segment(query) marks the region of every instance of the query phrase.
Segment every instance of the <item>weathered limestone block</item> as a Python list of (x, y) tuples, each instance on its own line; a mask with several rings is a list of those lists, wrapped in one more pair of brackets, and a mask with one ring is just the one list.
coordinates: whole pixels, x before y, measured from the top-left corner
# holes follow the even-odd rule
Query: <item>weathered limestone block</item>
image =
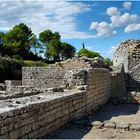
[(130, 130), (133, 130), (140, 131), (140, 124), (131, 124), (130, 126)]
[(116, 125), (116, 129), (124, 129), (128, 130), (129, 126), (129, 124), (123, 123), (117, 123)]
[(1, 134), (2, 135), (7, 133), (13, 130), (14, 126), (14, 123), (10, 123), (12, 124), (9, 124), (5, 126), (1, 127), (0, 135)]
[(116, 123), (111, 121), (104, 121), (104, 127), (109, 128), (113, 128), (113, 130), (116, 126)]
[(140, 72), (140, 40), (126, 40), (128, 41), (121, 42), (116, 50), (115, 54), (114, 55), (114, 67), (118, 68), (123, 65), (125, 74), (126, 89), (129, 91), (129, 90), (132, 91), (137, 90), (135, 91), (140, 91), (140, 76), (139, 78)]
[(91, 123), (92, 126), (98, 128), (102, 128), (103, 127), (103, 123), (99, 121), (95, 121)]

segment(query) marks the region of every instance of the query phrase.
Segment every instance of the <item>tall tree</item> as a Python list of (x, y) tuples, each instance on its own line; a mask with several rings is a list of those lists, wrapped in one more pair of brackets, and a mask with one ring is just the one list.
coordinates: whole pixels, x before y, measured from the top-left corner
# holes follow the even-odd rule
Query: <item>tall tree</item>
[(59, 33), (57, 32), (54, 33), (50, 30), (46, 30), (44, 31), (39, 34), (39, 38), (42, 42), (46, 44), (46, 52), (45, 54), (48, 59), (52, 58), (54, 58), (52, 59), (56, 61), (60, 59), (61, 45), (60, 41), (61, 37)]
[(60, 41), (56, 39), (54, 39), (50, 40), (50, 42), (48, 44), (46, 51), (46, 55), (48, 58), (49, 60), (51, 58), (55, 61), (61, 60), (60, 59), (61, 46), (61, 42)]
[(46, 30), (44, 31), (39, 34), (39, 38), (43, 43), (48, 44), (51, 39), (52, 39), (53, 35), (52, 31), (50, 30)]
[(76, 51), (76, 48), (70, 44), (69, 44), (65, 42), (63, 42), (62, 44), (61, 42), (62, 49), (61, 53), (62, 57), (62, 61), (64, 59), (72, 58), (74, 55)]
[(28, 53), (30, 49), (30, 40), (33, 34), (32, 35), (32, 30), (26, 25), (23, 23), (18, 24), (20, 25), (15, 25), (10, 31), (5, 34), (4, 41), (4, 45), (6, 49), (7, 50), (8, 50), (10, 56), (15, 55), (19, 55), (23, 57), (24, 58), (26, 58), (26, 56)]

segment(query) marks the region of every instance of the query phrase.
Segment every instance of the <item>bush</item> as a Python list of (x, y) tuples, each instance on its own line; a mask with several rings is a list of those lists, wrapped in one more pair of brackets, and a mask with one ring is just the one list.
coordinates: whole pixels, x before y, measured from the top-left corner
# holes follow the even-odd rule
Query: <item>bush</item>
[(99, 53), (91, 51), (85, 48), (81, 49), (78, 53), (79, 55), (89, 57), (87, 58), (92, 58), (96, 57), (103, 58)]
[(18, 61), (14, 59), (12, 59), (8, 57), (0, 57), (0, 82), (4, 82), (4, 80), (13, 80), (13, 79), (17, 80), (21, 79), (21, 69), (23, 65), (23, 61)]
[(18, 60), (13, 58), (13, 59), (9, 57), (0, 57), (0, 82), (4, 82), (6, 80), (21, 80), (22, 78), (22, 67), (25, 66), (47, 66), (47, 64), (43, 62), (37, 61), (28, 61), (30, 60), (23, 61), (22, 59)]
[(13, 55), (13, 58), (19, 60), (23, 60), (23, 58), (19, 55)]
[(104, 62), (109, 66), (113, 65), (113, 60), (112, 62), (110, 58), (106, 58), (105, 60), (104, 58)]

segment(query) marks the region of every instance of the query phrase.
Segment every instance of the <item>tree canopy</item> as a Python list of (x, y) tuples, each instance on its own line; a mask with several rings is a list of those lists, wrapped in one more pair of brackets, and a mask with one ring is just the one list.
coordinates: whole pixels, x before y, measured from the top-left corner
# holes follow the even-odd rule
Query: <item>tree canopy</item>
[[(65, 59), (67, 59), (73, 57), (76, 51), (75, 47), (70, 44), (65, 42), (61, 42), (61, 35), (57, 32), (53, 32), (50, 30), (46, 30), (40, 33), (38, 39), (36, 36), (28, 26), (23, 23), (19, 23), (21, 24), (16, 25), (9, 31), (5, 33), (0, 32), (0, 55), (3, 56), (7, 55), (8, 56), (16, 58), (30, 59), (32, 60), (37, 59), (39, 52), (44, 53), (44, 56), (49, 60), (59, 61)], [(43, 50), (45, 47), (45, 51)]]
[(30, 49), (30, 39), (33, 34), (31, 29), (26, 25), (23, 23), (18, 24), (20, 25), (15, 25), (10, 31), (5, 34), (4, 41), (4, 46), (9, 56), (15, 55), (19, 55), (23, 57), (23, 58), (26, 57), (26, 56), (28, 53)]
[(66, 43), (67, 42), (62, 42), (61, 44), (62, 52), (61, 50), (62, 59), (65, 59), (72, 58), (76, 52), (76, 51), (75, 47), (70, 44)]
[(39, 38), (42, 42), (48, 44), (46, 43), (50, 43), (49, 42), (52, 38), (53, 34), (51, 30), (46, 30), (44, 31), (39, 34)]
[(59, 40), (53, 39), (51, 41), (50, 39), (50, 43), (49, 41), (47, 48), (46, 49), (46, 55), (48, 58), (49, 60), (50, 58), (53, 59), (55, 61), (60, 60), (61, 45), (61, 42)]
[(62, 43), (61, 41), (61, 37), (59, 33), (58, 32), (54, 32), (54, 33), (50, 30), (46, 30), (42, 32), (39, 35), (40, 40), (44, 43), (46, 44), (46, 52), (45, 54), (48, 59), (53, 59), (55, 61), (62, 59), (67, 59), (72, 57), (76, 51), (75, 47), (65, 42)]

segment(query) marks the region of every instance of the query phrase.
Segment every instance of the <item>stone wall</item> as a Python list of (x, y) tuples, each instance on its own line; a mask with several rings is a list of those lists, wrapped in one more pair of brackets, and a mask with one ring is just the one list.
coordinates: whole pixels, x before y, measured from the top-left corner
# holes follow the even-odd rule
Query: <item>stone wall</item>
[(138, 65), (130, 71), (127, 73), (126, 81), (127, 87), (128, 90), (131, 91), (139, 91), (140, 93), (140, 64)]
[(114, 98), (118, 98), (119, 99), (126, 95), (126, 88), (125, 79), (125, 75), (123, 67), (120, 68), (111, 72), (111, 91), (112, 95), (110, 95)]
[(140, 63), (140, 40), (126, 40), (128, 41), (124, 41), (119, 44), (114, 54), (113, 63), (114, 67), (117, 67), (123, 64), (124, 65), (124, 69), (126, 73), (128, 72), (138, 64)]
[[(54, 131), (64, 124), (73, 119), (90, 114), (91, 112), (96, 110), (105, 104), (110, 98), (112, 94), (111, 80), (111, 75), (109, 69), (97, 68), (92, 68), (87, 70), (85, 84), (81, 85), (85, 88), (80, 90), (73, 89), (75, 90), (67, 90), (63, 92), (54, 92), (52, 93), (44, 91), (45, 92), (41, 93), (27, 97), (13, 99), (5, 100), (0, 100), (0, 126), (1, 124), (0, 138), (39, 138)], [(80, 74), (82, 73), (77, 73)], [(79, 75), (74, 75), (77, 76)]]
[[(90, 63), (85, 60), (78, 58), (80, 59), (74, 59), (48, 66), (47, 68), (43, 67), (23, 67), (22, 72), (22, 87), (19, 82), (12, 84), (8, 82), (11, 88), (20, 92), (7, 97), (0, 98), (6, 100), (0, 100), (0, 138), (35, 138), (39, 138), (54, 131), (67, 122), (80, 117), (85, 116), (96, 110), (102, 106), (107, 103), (111, 96), (119, 97), (124, 95), (125, 90), (124, 79), (123, 71), (116, 71), (112, 74), (109, 69), (103, 68), (94, 68)], [(34, 89), (36, 92), (32, 93)], [(21, 98), (20, 94), (24, 97)], [(24, 91), (28, 89), (28, 92)]]
[(87, 88), (87, 99), (86, 103), (88, 112), (92, 111), (91, 110), (91, 107), (94, 111), (95, 107), (97, 109), (102, 106), (108, 101), (111, 96), (111, 78), (110, 71), (107, 69), (102, 69), (104, 68), (100, 69), (96, 68), (97, 69), (91, 69), (88, 71), (87, 84), (88, 85)]
[(128, 63), (129, 64), (128, 67), (129, 72), (130, 71), (136, 67), (137, 67), (138, 64), (140, 64), (140, 41), (136, 42), (138, 43), (134, 43), (136, 44), (132, 47), (131, 45), (132, 48), (129, 49)]
[(140, 69), (139, 71), (140, 67), (140, 40), (129, 40), (127, 41), (121, 42), (119, 46), (116, 50), (114, 56), (114, 67), (119, 67), (117, 66), (123, 65), (124, 67), (124, 68), (126, 75), (125, 79), (126, 83), (126, 89), (129, 91), (140, 91)]
[(85, 64), (85, 60), (79, 59), (72, 59), (63, 62), (54, 64), (55, 65), (50, 65), (46, 68), (47, 67), (23, 67), (22, 70), (22, 84), (23, 86), (27, 86), (30, 85), (31, 87), (48, 88), (54, 87), (65, 86), (66, 81), (71, 79), (72, 78), (67, 76), (74, 74), (72, 73), (79, 71), (77, 70), (86, 69), (89, 67), (91, 67), (90, 64), (86, 63)]
[[(84, 115), (85, 111), (85, 93), (83, 92), (74, 92), (72, 93), (67, 93), (65, 97), (64, 95), (54, 96), (52, 95), (50, 100), (50, 96), (41, 95), (44, 97), (41, 101), (40, 98), (42, 98), (38, 95), (34, 97), (30, 98), (16, 99), (10, 100), (8, 106), (8, 101), (3, 102), (3, 108), (1, 105), (0, 114), (0, 138), (7, 138), (5, 139), (11, 138), (9, 139), (15, 138), (13, 139), (20, 138), (41, 138), (41, 136), (45, 135), (55, 130), (67, 122), (73, 119), (81, 116)], [(14, 104), (16, 106), (13, 108)], [(12, 105), (9, 104), (12, 102)], [(34, 100), (32, 99), (35, 98)]]
[(128, 57), (129, 53), (128, 55), (129, 48), (127, 43), (125, 42), (121, 42), (118, 46), (114, 54), (113, 59), (113, 66), (116, 67), (120, 67), (123, 63), (124, 67), (125, 72), (128, 72)]

